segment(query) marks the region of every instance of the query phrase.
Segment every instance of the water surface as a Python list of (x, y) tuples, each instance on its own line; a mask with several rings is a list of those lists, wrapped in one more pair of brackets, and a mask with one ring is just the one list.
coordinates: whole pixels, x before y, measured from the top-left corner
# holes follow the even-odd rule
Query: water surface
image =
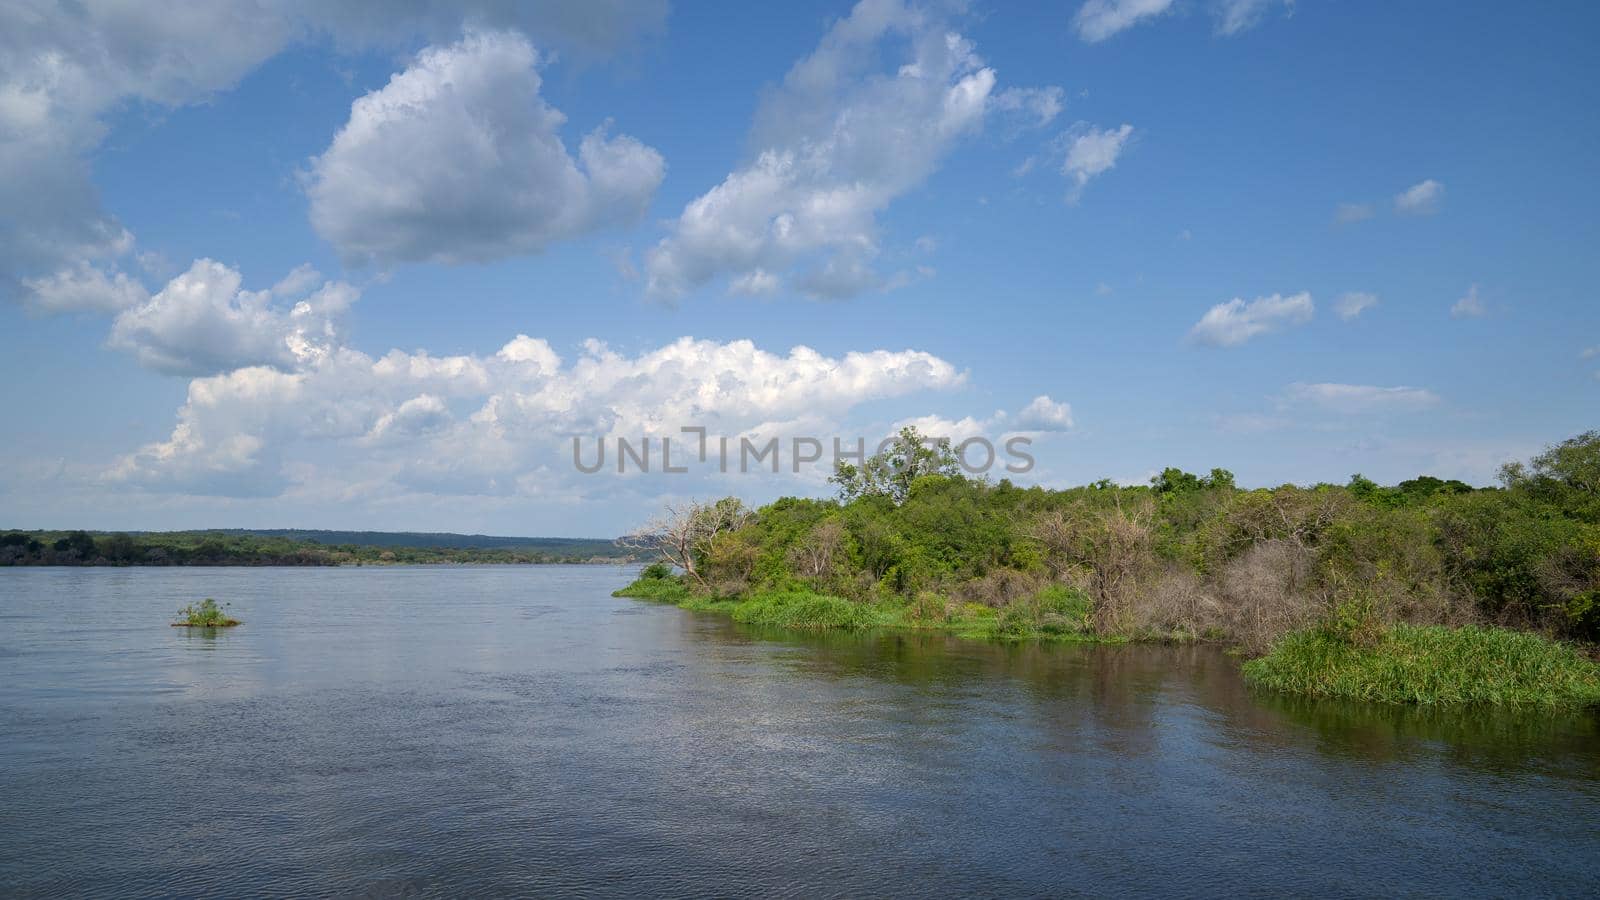
[[(756, 632), (721, 617), (610, 597), (631, 571), (579, 566), (296, 569), (0, 569), (0, 892), (9, 895), (421, 894), (1014, 895), (1120, 894), (1593, 895), (1600, 887), (1600, 724), (1594, 715), (1468, 715), (1264, 697), (1242, 685), (1234, 662), (1212, 648), (1004, 646), (937, 637)], [(243, 627), (209, 633), (167, 627), (178, 605), (208, 596), (228, 601)]]

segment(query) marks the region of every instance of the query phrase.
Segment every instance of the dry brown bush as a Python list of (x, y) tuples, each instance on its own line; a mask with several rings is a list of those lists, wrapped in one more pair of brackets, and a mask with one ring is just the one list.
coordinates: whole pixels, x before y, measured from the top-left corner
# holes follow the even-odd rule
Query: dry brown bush
[(1045, 565), (1055, 580), (1070, 583), (1086, 592), (1094, 602), (1093, 626), (1101, 634), (1128, 634), (1134, 626), (1133, 605), (1139, 602), (1141, 590), (1161, 572), (1154, 550), (1154, 503), (1146, 497), (1125, 505), (1119, 502), (1114, 508), (1079, 507), (1047, 512), (1033, 521), (1028, 534), (1043, 548)]
[(1153, 577), (1147, 578), (1127, 606), (1127, 625), (1135, 635), (1183, 640), (1217, 638), (1225, 636), (1224, 604), (1191, 571), (1177, 567), (1168, 567)]
[(992, 570), (982, 577), (970, 580), (961, 585), (957, 593), (958, 597), (967, 602), (977, 603), (996, 608), (1003, 608), (1018, 600), (1031, 597), (1039, 592), (1047, 583), (1045, 578), (1037, 574), (1010, 569), (1001, 568)]
[(1263, 653), (1279, 638), (1291, 631), (1310, 625), (1327, 613), (1326, 604), (1309, 583), (1312, 570), (1311, 553), (1295, 543), (1274, 540), (1252, 546), (1225, 566), (1218, 579), (1221, 606), (1220, 615), (1221, 627), (1231, 640), (1249, 653)]

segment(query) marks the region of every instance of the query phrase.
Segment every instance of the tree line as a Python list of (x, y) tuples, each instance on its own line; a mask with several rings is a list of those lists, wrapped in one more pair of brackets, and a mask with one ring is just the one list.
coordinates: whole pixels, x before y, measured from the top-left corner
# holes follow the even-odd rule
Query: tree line
[(836, 498), (785, 498), (753, 511), (734, 498), (675, 507), (628, 539), (632, 546), (658, 553), (680, 573), (671, 577), (690, 595), (713, 600), (779, 593), (824, 595), (892, 614), (893, 621), (950, 622), (984, 616), (1023, 635), (1077, 627), (1104, 638), (1219, 639), (1261, 653), (1290, 631), (1335, 621), (1357, 631), (1398, 625), (1494, 624), (1588, 642), (1600, 641), (1600, 431), (1581, 434), (1500, 471), (1500, 485), (1484, 489), (1427, 475), (1384, 487), (1358, 474), (1345, 483), (1242, 489), (1224, 468), (1200, 475), (1169, 467), (1145, 485), (1122, 486), (1106, 481), (1059, 491), (964, 476), (949, 445), (906, 429), (886, 452), (835, 473)]
[(599, 542), (577, 543), (568, 551), (512, 547), (383, 546), (347, 543), (326, 544), (311, 540), (231, 532), (92, 533), (80, 530), (67, 532), (23, 531), (0, 533), (0, 565), (131, 566), (317, 566), (452, 563), (469, 564), (513, 564), (623, 562), (633, 557), (628, 549)]

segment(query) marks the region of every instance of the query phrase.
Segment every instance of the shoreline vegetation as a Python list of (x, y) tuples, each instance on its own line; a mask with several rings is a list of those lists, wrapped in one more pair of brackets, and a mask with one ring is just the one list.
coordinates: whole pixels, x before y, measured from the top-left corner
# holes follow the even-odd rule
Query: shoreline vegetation
[(207, 598), (199, 603), (187, 605), (179, 610), (178, 615), (182, 617), (182, 621), (171, 623), (173, 627), (214, 628), (239, 626), (242, 622), (227, 615), (225, 607), (232, 604), (218, 605), (213, 598)]
[(1170, 467), (1145, 485), (1126, 487), (1107, 481), (1061, 491), (966, 478), (949, 444), (905, 429), (885, 452), (835, 473), (836, 499), (783, 498), (754, 511), (732, 498), (671, 508), (623, 543), (657, 559), (616, 595), (725, 614), (742, 623), (804, 629), (918, 629), (975, 639), (1075, 642), (1215, 642), (1242, 656), (1246, 680), (1266, 690), (1387, 703), (1575, 708), (1600, 704), (1600, 431), (1577, 436), (1501, 471), (1501, 486), (1486, 489), (1425, 476), (1385, 487), (1356, 474), (1348, 483), (1242, 490), (1225, 469), (1198, 476)]
[(216, 530), (210, 531), (162, 532), (0, 531), (0, 566), (307, 566), (445, 564), (619, 564), (638, 560), (637, 552), (606, 539), (522, 538), (416, 533)]

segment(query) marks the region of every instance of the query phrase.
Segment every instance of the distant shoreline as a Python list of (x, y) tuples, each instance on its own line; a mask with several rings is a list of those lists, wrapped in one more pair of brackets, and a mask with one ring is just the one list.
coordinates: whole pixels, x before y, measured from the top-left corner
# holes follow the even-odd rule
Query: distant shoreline
[(483, 561), (457, 561), (443, 560), (366, 562), (362, 561), (318, 563), (296, 562), (209, 562), (187, 563), (121, 562), (101, 560), (86, 562), (18, 563), (14, 562), (0, 563), (0, 568), (49, 568), (64, 569), (87, 568), (359, 568), (399, 568), (428, 566), (479, 567), (550, 566), (572, 565), (587, 566), (617, 566), (642, 565), (644, 560), (612, 559), (604, 558), (589, 560)]
[[(610, 539), (522, 538), (430, 533), (217, 530), (213, 531), (163, 532), (0, 531), (0, 566), (115, 567), (243, 567), (411, 565), (439, 564), (462, 565), (621, 564), (639, 561), (639, 553)], [(308, 535), (337, 537), (342, 541), (323, 541)]]

